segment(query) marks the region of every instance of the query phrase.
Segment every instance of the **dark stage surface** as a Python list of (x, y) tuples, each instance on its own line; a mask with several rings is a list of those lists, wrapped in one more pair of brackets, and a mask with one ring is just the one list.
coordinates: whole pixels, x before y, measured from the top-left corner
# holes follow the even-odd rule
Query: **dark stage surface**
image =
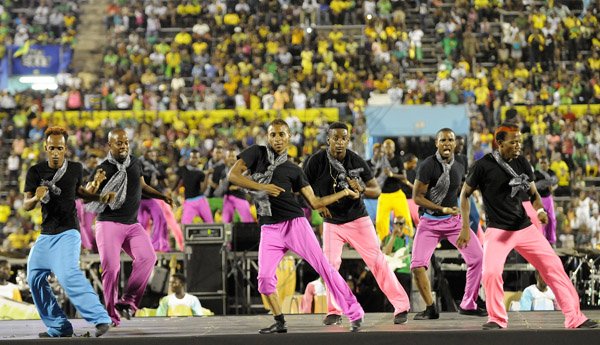
[[(509, 317), (509, 329), (490, 331), (481, 331), (481, 325), (486, 322), (486, 318), (460, 315), (456, 313), (441, 313), (440, 320), (424, 321), (412, 321), (413, 313), (409, 314), (409, 322), (404, 325), (393, 325), (393, 314), (377, 313), (367, 314), (361, 332), (351, 334), (348, 330), (349, 323), (345, 318), (342, 326), (323, 326), (321, 322), (324, 315), (287, 315), (288, 334), (262, 335), (257, 334), (257, 330), (272, 323), (272, 317), (267, 315), (243, 316), (223, 316), (196, 318), (135, 318), (129, 321), (124, 320), (121, 326), (113, 329), (102, 338), (90, 338), (82, 337), (44, 340), (37, 338), (37, 333), (46, 330), (40, 320), (22, 321), (0, 321), (0, 339), (1, 343), (36, 344), (46, 343), (57, 344), (87, 344), (91, 343), (144, 345), (151, 344), (247, 344), (311, 345), (324, 344), (328, 345), (401, 344), (440, 344), (445, 345), (462, 344), (542, 345), (557, 344), (600, 344), (600, 329), (590, 330), (568, 330), (563, 328), (563, 315), (559, 312), (510, 312)], [(81, 319), (75, 319), (73, 323), (77, 336), (89, 332), (93, 334), (94, 328)], [(587, 316), (596, 320), (600, 319), (600, 310), (586, 311)]]

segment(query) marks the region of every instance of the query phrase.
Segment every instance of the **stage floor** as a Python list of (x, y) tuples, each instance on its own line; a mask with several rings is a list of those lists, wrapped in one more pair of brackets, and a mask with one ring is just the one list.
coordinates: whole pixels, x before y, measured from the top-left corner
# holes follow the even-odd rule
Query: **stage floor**
[[(509, 317), (509, 329), (493, 331), (483, 331), (480, 326), (486, 322), (486, 318), (459, 315), (458, 313), (441, 313), (439, 320), (418, 321), (412, 320), (414, 313), (409, 314), (409, 322), (404, 325), (394, 325), (392, 313), (372, 313), (366, 314), (361, 332), (351, 334), (348, 330), (349, 323), (346, 318), (341, 326), (322, 326), (323, 314), (303, 315), (286, 315), (289, 334), (269, 335), (257, 335), (257, 329), (270, 325), (274, 320), (268, 315), (199, 317), (189, 318), (135, 318), (131, 320), (123, 320), (121, 326), (113, 329), (101, 338), (78, 337), (69, 339), (53, 339), (54, 343), (67, 343), (71, 344), (95, 341), (113, 344), (265, 344), (275, 341), (284, 345), (300, 344), (307, 345), (311, 342), (330, 345), (337, 344), (351, 345), (356, 344), (439, 344), (447, 345), (456, 344), (514, 344), (573, 344), (580, 341), (590, 344), (600, 344), (600, 329), (590, 330), (566, 330), (563, 326), (564, 318), (561, 312), (510, 312)], [(24, 321), (0, 321), (0, 340), (4, 343), (40, 343), (37, 334), (46, 330), (40, 320), (28, 320)], [(89, 332), (93, 334), (94, 328), (82, 319), (72, 320), (76, 335), (81, 335)], [(600, 319), (600, 310), (584, 311), (588, 317), (596, 320)]]

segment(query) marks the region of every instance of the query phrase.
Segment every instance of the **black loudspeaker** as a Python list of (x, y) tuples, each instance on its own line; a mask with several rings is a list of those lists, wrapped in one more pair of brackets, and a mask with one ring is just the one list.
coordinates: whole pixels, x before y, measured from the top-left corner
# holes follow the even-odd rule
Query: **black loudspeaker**
[(256, 223), (234, 223), (231, 230), (232, 232), (232, 239), (231, 243), (232, 247), (232, 251), (237, 251), (241, 252), (246, 251), (258, 251), (258, 248), (260, 240), (260, 225)]
[(225, 294), (225, 275), (226, 271), (224, 242), (217, 243), (189, 243), (185, 245), (185, 257), (186, 287), (187, 292), (191, 294), (199, 294), (203, 293), (218, 294)]

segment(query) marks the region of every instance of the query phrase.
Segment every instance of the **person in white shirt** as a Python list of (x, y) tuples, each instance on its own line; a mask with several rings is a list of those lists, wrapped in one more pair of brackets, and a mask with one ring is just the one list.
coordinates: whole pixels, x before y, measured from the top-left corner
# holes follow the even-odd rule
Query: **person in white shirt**
[(170, 277), (169, 286), (172, 293), (166, 296), (161, 299), (157, 311), (156, 316), (203, 316), (201, 304), (198, 298), (185, 292), (185, 287), (186, 279), (184, 275), (180, 274), (174, 274)]
[(559, 310), (556, 300), (556, 298), (552, 290), (547, 285), (540, 275), (537, 269), (535, 272), (536, 284), (530, 286), (525, 289), (519, 303), (520, 303), (520, 310), (524, 311)]
[(10, 279), (11, 271), (11, 267), (10, 263), (6, 260), (0, 260), (0, 296), (13, 300), (18, 301), (22, 301), (21, 295), (17, 285), (8, 281)]

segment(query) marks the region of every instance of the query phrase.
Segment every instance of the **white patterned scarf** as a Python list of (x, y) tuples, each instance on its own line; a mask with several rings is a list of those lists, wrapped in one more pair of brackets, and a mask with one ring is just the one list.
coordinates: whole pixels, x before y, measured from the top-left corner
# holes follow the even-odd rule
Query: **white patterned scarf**
[[(257, 183), (266, 184), (270, 183), (275, 169), (280, 165), (284, 163), (288, 160), (287, 152), (284, 153), (275, 158), (275, 154), (271, 148), (267, 146), (267, 157), (269, 164), (266, 171), (262, 173), (253, 173), (250, 178)], [(268, 193), (264, 191), (251, 191), (257, 205), (257, 214), (261, 216), (272, 216)]]
[[(115, 198), (112, 202), (108, 204), (111, 210), (119, 209), (123, 204), (126, 197), (128, 180), (126, 171), (131, 162), (131, 157), (128, 153), (127, 157), (123, 163), (118, 162), (109, 151), (109, 153), (106, 159), (110, 163), (116, 165), (118, 171), (114, 174), (102, 190), (101, 195), (103, 195), (109, 192), (115, 192), (116, 194)], [(100, 213), (104, 211), (107, 204), (96, 201), (90, 203), (85, 207), (88, 212)]]
[(42, 180), (41, 183), (42, 186), (47, 186), (49, 190), (49, 193), (46, 193), (42, 199), (40, 200), (42, 204), (47, 204), (50, 200), (50, 193), (56, 195), (60, 195), (62, 191), (56, 184), (64, 175), (66, 173), (68, 165), (68, 161), (65, 159), (62, 165), (55, 173), (51, 180)]
[(438, 179), (436, 185), (429, 190), (430, 199), (432, 202), (439, 205), (443, 201), (447, 194), (449, 189), (450, 183), (450, 173), (452, 166), (455, 162), (454, 155), (452, 155), (449, 162), (445, 162), (438, 150), (435, 155), (437, 161), (441, 164), (443, 168), (443, 172)]
[(511, 179), (509, 182), (509, 186), (512, 187), (511, 192), (511, 197), (515, 197), (519, 191), (525, 191), (529, 190), (530, 186), (529, 176), (524, 173), (518, 175), (513, 169), (501, 156), (499, 152), (495, 150), (492, 153), (492, 155), (496, 161), (503, 169), (503, 170), (513, 177)]

